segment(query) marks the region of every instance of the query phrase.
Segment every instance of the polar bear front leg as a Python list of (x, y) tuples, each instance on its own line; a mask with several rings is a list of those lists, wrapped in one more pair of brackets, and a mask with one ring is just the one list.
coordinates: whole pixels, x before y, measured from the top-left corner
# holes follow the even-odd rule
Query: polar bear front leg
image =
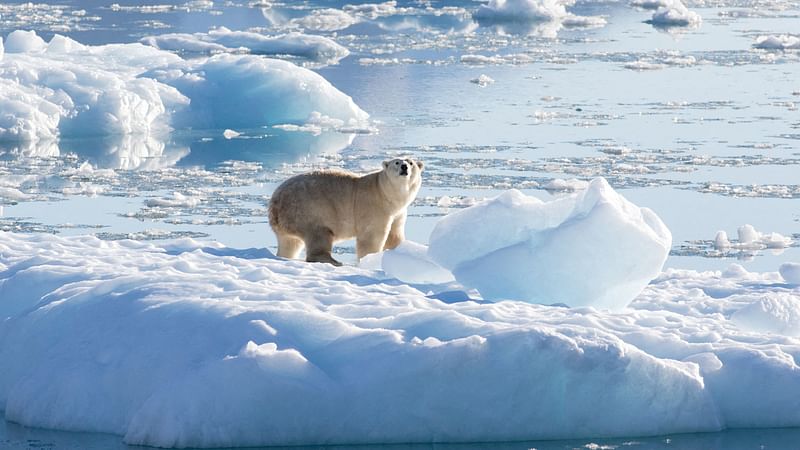
[(356, 238), (356, 247), (357, 255), (359, 260), (365, 255), (382, 251), (388, 236), (391, 223), (388, 222), (367, 227), (359, 232)]
[(392, 221), (388, 236), (383, 249), (387, 250), (396, 248), (401, 242), (405, 240), (404, 229), (407, 215), (405, 211), (399, 215)]

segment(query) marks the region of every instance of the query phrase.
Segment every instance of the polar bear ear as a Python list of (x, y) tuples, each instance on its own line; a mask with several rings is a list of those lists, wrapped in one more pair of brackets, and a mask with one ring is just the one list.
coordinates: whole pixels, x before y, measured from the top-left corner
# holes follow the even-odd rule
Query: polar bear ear
[(416, 164), (420, 171), (422, 171), (424, 168), (424, 163), (421, 161), (416, 161)]
[(383, 168), (386, 169), (389, 167), (391, 161), (386, 160), (388, 161), (383, 161)]

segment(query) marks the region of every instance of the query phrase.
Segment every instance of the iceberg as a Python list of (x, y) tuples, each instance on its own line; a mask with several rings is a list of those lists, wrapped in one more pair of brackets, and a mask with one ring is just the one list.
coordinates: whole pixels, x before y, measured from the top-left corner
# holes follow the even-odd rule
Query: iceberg
[(639, 208), (614, 191), (603, 178), (592, 180), (583, 192), (546, 203), (513, 190), (442, 218), (431, 232), (428, 253), (432, 260), (452, 272), (459, 282), (480, 292), (486, 300), (514, 299), (546, 304), (563, 303), (573, 307), (584, 306), (614, 309), (624, 308), (660, 272), (671, 247), (671, 233), (655, 213), (647, 208)]
[(89, 46), (57, 34), (47, 44), (33, 32), (14, 31), (7, 37), (0, 65), (0, 141), (11, 142), (51, 141), (63, 138), (132, 135), (160, 135), (176, 128), (193, 129), (237, 129), (290, 123), (303, 124), (314, 112), (353, 125), (366, 122), (369, 116), (348, 97), (316, 73), (286, 61), (251, 55), (224, 54), (188, 60), (166, 51), (136, 43)]

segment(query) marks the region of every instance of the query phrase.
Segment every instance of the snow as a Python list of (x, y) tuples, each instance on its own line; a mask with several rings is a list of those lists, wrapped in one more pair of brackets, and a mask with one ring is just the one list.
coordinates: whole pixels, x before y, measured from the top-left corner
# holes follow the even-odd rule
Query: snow
[[(798, 330), (798, 287), (787, 287), (777, 273), (749, 273), (739, 266), (723, 273), (670, 270), (659, 275), (623, 313), (506, 301), (495, 303), (473, 301), (467, 293), (424, 292), (364, 269), (278, 260), (259, 248), (238, 250), (187, 239), (157, 245), (134, 241), (105, 242), (96, 238), (0, 233), (0, 339), (0, 400), (6, 419), (29, 426), (116, 433), (128, 443), (170, 447), (246, 446), (304, 444), (497, 441), (581, 437), (649, 435), (720, 430), (733, 427), (780, 427), (800, 425), (796, 393), (800, 386), (796, 361), (800, 343), (792, 334)], [(411, 246), (410, 252), (421, 258), (420, 247)]]
[(47, 45), (35, 33), (14, 31), (5, 40), (5, 54), (0, 62), (0, 106), (4, 113), (0, 119), (0, 141), (50, 141), (67, 137), (136, 135), (147, 136), (163, 133), (171, 128), (214, 129), (258, 127), (281, 123), (302, 123), (315, 111), (337, 120), (359, 123), (365, 122), (368, 117), (352, 100), (316, 73), (288, 62), (250, 55), (221, 55), (185, 60), (169, 52), (138, 44), (83, 45), (66, 37), (55, 35)]
[(755, 48), (773, 50), (800, 49), (800, 39), (799, 37), (786, 34), (774, 35), (758, 36), (755, 43), (753, 45)]
[(743, 329), (761, 333), (772, 333), (795, 337), (800, 336), (800, 296), (789, 294), (782, 293), (761, 295), (759, 299), (738, 310), (732, 315), (731, 320)]
[(477, 289), (486, 300), (514, 299), (546, 304), (562, 303), (567, 305), (617, 309), (626, 306), (660, 271), (671, 247), (671, 234), (655, 213), (648, 209), (635, 206), (613, 190), (603, 178), (592, 180), (583, 192), (546, 203), (515, 190), (508, 191), (494, 198), (442, 218), (431, 232), (429, 252), (431, 259), (452, 272), (457, 280), (466, 286)]
[(788, 262), (783, 264), (779, 268), (779, 273), (787, 283), (793, 284), (800, 285), (800, 263)]
[(303, 58), (322, 64), (334, 64), (349, 54), (348, 50), (331, 39), (323, 36), (309, 35), (296, 32), (278, 36), (269, 36), (254, 32), (246, 31), (233, 31), (221, 26), (206, 33), (187, 34), (183, 33), (172, 33), (146, 37), (141, 40), (142, 43), (164, 50), (192, 52), (199, 53), (242, 52), (265, 55), (285, 55)]
[(454, 281), (453, 275), (448, 271), (431, 260), (427, 255), (428, 246), (405, 239), (399, 246), (394, 249), (368, 255), (359, 262), (360, 267), (376, 270), (383, 270), (387, 276), (398, 279), (406, 283), (421, 284), (435, 284), (448, 283)]
[(696, 27), (700, 25), (702, 21), (701, 16), (695, 12), (691, 11), (683, 4), (681, 0), (669, 0), (665, 6), (660, 7), (652, 14), (652, 19), (647, 22), (655, 26), (668, 27)]

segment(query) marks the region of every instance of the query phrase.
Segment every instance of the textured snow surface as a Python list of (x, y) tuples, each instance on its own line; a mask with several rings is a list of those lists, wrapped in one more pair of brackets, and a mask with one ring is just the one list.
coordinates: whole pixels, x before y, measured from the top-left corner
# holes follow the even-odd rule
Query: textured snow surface
[(274, 259), (263, 249), (236, 250), (185, 239), (160, 247), (135, 241), (106, 242), (94, 238), (0, 233), (0, 400), (8, 420), (31, 426), (116, 433), (130, 443), (164, 446), (250, 446), (268, 444), (465, 441), (499, 441), (546, 438), (646, 435), (740, 427), (800, 426), (800, 399), (790, 393), (800, 390), (800, 340), (779, 333), (796, 330), (799, 291), (786, 285), (777, 273), (749, 273), (737, 265), (726, 272), (667, 271), (659, 276), (622, 314), (586, 308), (573, 309), (518, 302), (480, 303), (444, 293), (427, 296), (413, 286), (383, 279), (380, 272)]
[[(318, 74), (289, 62), (250, 55), (223, 55), (186, 60), (172, 53), (140, 44), (117, 44), (87, 46), (57, 34), (47, 44), (33, 32), (15, 31), (7, 37), (0, 67), (0, 141), (45, 141), (65, 137), (103, 136), (136, 134), (145, 136), (175, 128), (219, 128), (256, 127), (285, 123), (303, 124), (314, 112), (349, 124), (365, 122), (368, 117), (353, 101)], [(224, 36), (242, 37), (232, 31)]]
[(603, 178), (594, 179), (582, 192), (546, 203), (515, 190), (508, 191), (494, 198), (449, 215), (440, 220), (431, 233), (429, 254), (434, 261), (451, 271), (461, 284), (478, 289), (486, 300), (516, 299), (546, 304), (562, 303), (572, 306), (592, 306), (604, 308), (623, 308), (660, 272), (671, 246), (671, 233), (655, 213), (647, 208), (639, 208), (614, 191)]

